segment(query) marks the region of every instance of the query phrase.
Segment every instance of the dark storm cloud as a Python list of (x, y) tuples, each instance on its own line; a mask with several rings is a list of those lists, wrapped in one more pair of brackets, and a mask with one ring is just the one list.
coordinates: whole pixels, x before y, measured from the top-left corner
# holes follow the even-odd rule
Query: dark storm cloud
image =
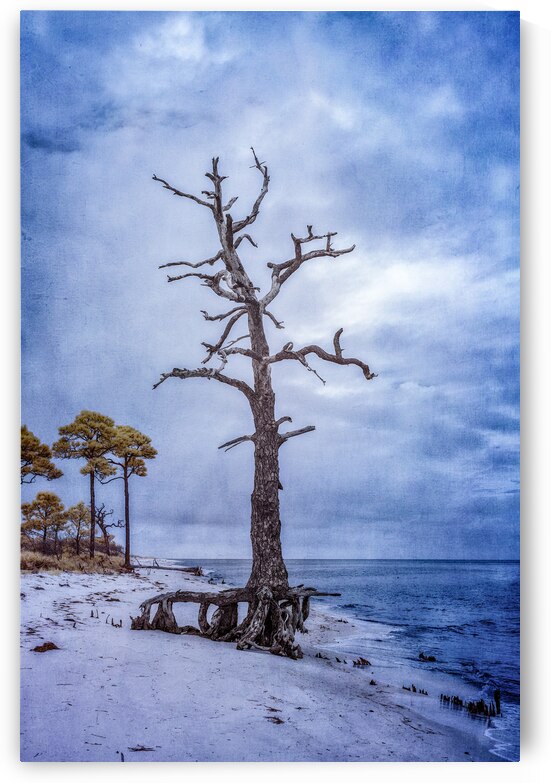
[[(218, 154), (240, 217), (253, 201), (259, 184), (249, 167), (251, 143), (271, 166), (271, 187), (253, 235), (260, 249), (246, 248), (242, 254), (261, 287), (270, 281), (265, 262), (292, 256), (291, 231), (338, 229), (341, 246), (356, 244), (356, 252), (337, 261), (314, 262), (287, 286), (273, 307), (287, 331), (270, 330), (271, 345), (319, 343), (329, 348), (335, 329), (342, 327), (345, 353), (363, 357), (379, 376), (368, 384), (353, 369), (314, 364), (327, 385), (300, 367), (274, 367), (279, 415), (291, 415), (297, 427), (315, 423), (316, 430), (282, 448), (284, 544), (288, 556), (516, 557), (518, 549), (518, 15), (505, 13), (361, 14), (271, 14), (27, 13), (22, 16), (23, 353), (23, 406), (25, 423), (48, 443), (82, 407), (100, 410), (151, 435), (159, 453), (146, 479), (135, 479), (133, 492), (138, 548), (161, 555), (248, 556), (248, 514), (253, 468), (250, 443), (223, 455), (217, 446), (250, 430), (249, 412), (238, 392), (197, 381), (173, 382), (151, 391), (161, 372), (176, 366), (198, 366), (204, 355), (200, 343), (217, 338), (217, 326), (203, 321), (198, 310), (222, 311), (210, 292), (186, 283), (167, 286), (159, 264), (171, 260), (197, 261), (217, 251), (214, 230), (200, 207), (172, 197), (150, 181), (153, 172), (198, 193), (211, 157)], [(67, 475), (55, 487), (69, 504), (86, 493), (76, 465), (62, 466)], [(113, 506), (121, 502), (113, 485), (101, 491)]]

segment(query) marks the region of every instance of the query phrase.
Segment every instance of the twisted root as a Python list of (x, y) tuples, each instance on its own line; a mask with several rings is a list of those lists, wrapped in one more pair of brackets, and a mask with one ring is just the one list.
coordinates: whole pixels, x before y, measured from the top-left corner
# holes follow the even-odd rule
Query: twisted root
[[(260, 649), (271, 653), (296, 659), (303, 658), (302, 650), (295, 640), (296, 632), (306, 633), (305, 622), (309, 614), (309, 604), (311, 596), (328, 594), (319, 592), (312, 588), (289, 588), (279, 592), (264, 586), (256, 590), (246, 588), (222, 591), (218, 593), (208, 593), (184, 591), (163, 594), (147, 600), (141, 606), (141, 615), (131, 619), (131, 629), (136, 630), (157, 630), (177, 634), (196, 634), (216, 641), (237, 642), (237, 650)], [(175, 602), (195, 602), (199, 604), (198, 619), (198, 628), (193, 626), (178, 626), (173, 609)], [(248, 611), (244, 620), (238, 624), (238, 602), (248, 602)], [(209, 623), (207, 615), (211, 603), (218, 606)], [(156, 605), (154, 619), (150, 619), (151, 609)]]

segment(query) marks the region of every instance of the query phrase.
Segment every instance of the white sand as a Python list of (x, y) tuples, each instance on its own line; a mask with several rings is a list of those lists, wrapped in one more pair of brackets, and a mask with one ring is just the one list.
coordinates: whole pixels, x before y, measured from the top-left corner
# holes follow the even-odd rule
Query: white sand
[[(307, 623), (311, 633), (298, 637), (305, 656), (298, 662), (260, 652), (239, 652), (233, 644), (217, 643), (197, 637), (129, 630), (129, 615), (138, 615), (141, 601), (167, 589), (216, 589), (204, 579), (177, 572), (150, 570), (133, 575), (29, 574), (22, 575), (21, 700), (21, 758), (25, 761), (121, 761), (168, 761), (452, 761), (499, 760), (491, 753), (483, 722), (456, 716), (451, 723), (445, 710), (440, 710), (436, 695), (422, 696), (385, 683), (384, 668), (358, 669), (347, 654), (347, 663), (337, 663), (335, 651), (327, 653), (335, 639), (354, 636), (358, 628), (314, 609)], [(61, 649), (40, 653), (32, 651), (32, 647), (52, 641)], [(177, 613), (179, 623), (195, 623), (196, 604), (185, 616)], [(320, 649), (332, 657), (329, 661), (314, 657)]]

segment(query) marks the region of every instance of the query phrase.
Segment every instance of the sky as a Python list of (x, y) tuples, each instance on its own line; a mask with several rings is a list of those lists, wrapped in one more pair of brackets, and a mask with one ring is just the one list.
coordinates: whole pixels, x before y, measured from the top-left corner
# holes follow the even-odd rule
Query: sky
[[(290, 233), (338, 231), (336, 247), (357, 246), (349, 256), (308, 262), (285, 286), (272, 308), (286, 331), (267, 326), (271, 350), (315, 342), (330, 350), (335, 331), (342, 326), (345, 355), (362, 358), (378, 376), (367, 383), (358, 369), (311, 360), (326, 384), (293, 361), (273, 368), (277, 416), (292, 415), (294, 427), (314, 424), (317, 430), (287, 443), (280, 450), (282, 538), (285, 557), (430, 558), (517, 558), (519, 550), (519, 21), (515, 12), (342, 13), (275, 13), (23, 12), (21, 21), (22, 303), (22, 416), (29, 429), (50, 445), (81, 409), (97, 410), (149, 434), (158, 453), (145, 478), (135, 477), (131, 487), (134, 551), (168, 557), (248, 557), (253, 455), (250, 443), (224, 453), (218, 445), (253, 430), (248, 405), (236, 390), (201, 380), (169, 380), (153, 392), (160, 373), (176, 367), (198, 368), (205, 354), (201, 341), (214, 342), (221, 329), (204, 321), (199, 311), (223, 312), (225, 303), (193, 280), (167, 284), (162, 262), (204, 259), (218, 250), (214, 226), (205, 208), (172, 196), (151, 179), (153, 172), (185, 191), (201, 194), (212, 156), (219, 156), (228, 196), (240, 195), (231, 215), (245, 217), (259, 189), (259, 175), (252, 167), (251, 145), (270, 168), (270, 189), (251, 233), (259, 247), (240, 246), (250, 277), (264, 290), (269, 284), (268, 261), (282, 262), (293, 255)], [(64, 478), (23, 488), (24, 501), (43, 488), (57, 492), (67, 506), (87, 497), (87, 483), (76, 460), (63, 462)], [(123, 517), (122, 487), (115, 481), (97, 493), (118, 519)], [(231, 373), (247, 379), (247, 362), (236, 360)]]

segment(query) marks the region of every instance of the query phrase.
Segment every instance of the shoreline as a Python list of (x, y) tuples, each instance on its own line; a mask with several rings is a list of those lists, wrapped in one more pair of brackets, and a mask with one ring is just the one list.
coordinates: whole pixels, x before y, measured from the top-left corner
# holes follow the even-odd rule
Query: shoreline
[[(502, 761), (492, 750), (499, 741), (486, 736), (482, 724), (441, 709), (434, 698), (412, 693), (389, 681), (386, 670), (375, 661), (366, 671), (352, 665), (350, 654), (338, 654), (339, 646), (352, 644), (359, 624), (314, 603), (307, 625), (310, 633), (298, 637), (305, 656), (300, 662), (255, 651), (239, 652), (233, 644), (218, 643), (199, 637), (129, 630), (129, 614), (136, 615), (141, 601), (167, 589), (185, 588), (212, 590), (208, 574), (200, 578), (183, 572), (140, 569), (140, 573), (112, 575), (43, 572), (21, 575), (22, 761), (122, 761), (166, 761)], [(43, 653), (33, 652), (32, 648), (50, 640), (60, 648)], [(178, 616), (179, 624), (197, 620)], [(317, 658), (317, 652), (331, 659)]]

